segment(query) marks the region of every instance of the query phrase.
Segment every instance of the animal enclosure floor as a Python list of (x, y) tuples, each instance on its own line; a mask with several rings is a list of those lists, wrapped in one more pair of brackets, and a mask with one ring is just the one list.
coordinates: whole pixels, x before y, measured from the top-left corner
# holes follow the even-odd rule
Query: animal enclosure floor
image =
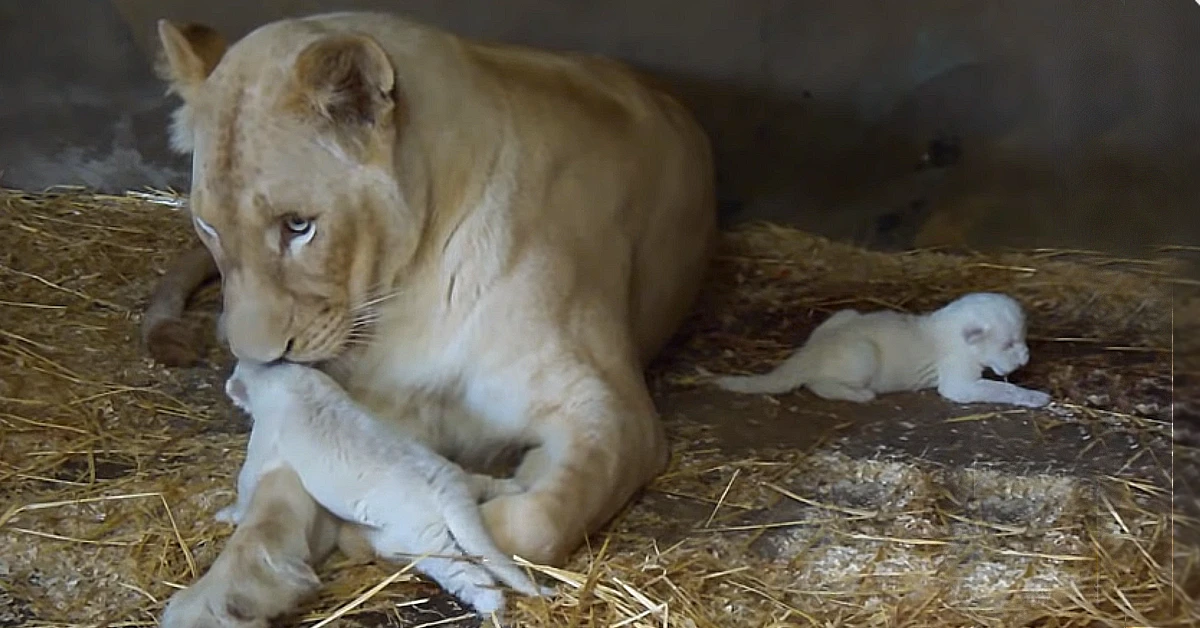
[[(1057, 251), (975, 255), (871, 253), (769, 225), (727, 234), (708, 287), (687, 324), (647, 375), (672, 441), (672, 466), (562, 570), (537, 568), (558, 594), (547, 602), (510, 597), (514, 622), (528, 626), (987, 626), (1196, 625), (1197, 560), (1191, 524), (1197, 497), (1182, 478), (1200, 459), (1188, 426), (1172, 424), (1171, 300), (1164, 263)], [(216, 290), (209, 290), (190, 315), (210, 344), (205, 365), (171, 370), (152, 364), (137, 343), (137, 317), (158, 271), (193, 238), (183, 217), (158, 204), (78, 193), (32, 195), (0, 192), (0, 626), (153, 625), (166, 597), (207, 568), (232, 530), (211, 516), (230, 501), (249, 426), (220, 393), (232, 362), (211, 336)], [(822, 400), (804, 391), (778, 396), (735, 395), (705, 385), (705, 373), (763, 371), (784, 358), (830, 312), (847, 307), (925, 311), (975, 289), (1005, 291), (1021, 301), (1029, 313), (1032, 360), (1011, 381), (1052, 393), (1056, 403), (1041, 410), (947, 403), (932, 392), (890, 395), (862, 405)], [(320, 597), (281, 624), (310, 626), (344, 609), (337, 626), (470, 626), (478, 623), (432, 585), (406, 573), (355, 607), (352, 602), (401, 568), (395, 565), (357, 564), (335, 557), (318, 572), (327, 585)]]

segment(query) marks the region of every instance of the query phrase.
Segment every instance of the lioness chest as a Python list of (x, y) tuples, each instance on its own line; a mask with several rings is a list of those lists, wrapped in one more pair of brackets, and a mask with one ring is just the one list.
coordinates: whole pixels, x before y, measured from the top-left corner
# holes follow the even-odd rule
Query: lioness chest
[(543, 313), (560, 307), (538, 299), (541, 292), (527, 288), (528, 280), (516, 274), (495, 282), (467, 307), (451, 308), (445, 297), (422, 299), (422, 292), (432, 297), (449, 293), (449, 280), (429, 280), (424, 291), (409, 287), (412, 297), (382, 312), (371, 343), (348, 354), (331, 373), (347, 389), (351, 396), (378, 416), (391, 421), (445, 455), (503, 443), (521, 443), (526, 429), (527, 387), (519, 379), (553, 361), (550, 338), (555, 334), (554, 325)]

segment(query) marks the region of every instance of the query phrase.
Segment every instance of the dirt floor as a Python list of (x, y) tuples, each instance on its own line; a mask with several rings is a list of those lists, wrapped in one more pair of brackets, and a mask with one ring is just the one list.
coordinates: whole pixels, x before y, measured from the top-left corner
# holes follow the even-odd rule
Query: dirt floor
[[(1171, 291), (1163, 265), (1145, 260), (1114, 260), (1082, 252), (1042, 251), (989, 256), (869, 253), (784, 229), (759, 226), (729, 237), (695, 314), (649, 375), (675, 450), (671, 468), (563, 570), (538, 569), (560, 592), (550, 601), (512, 599), (519, 625), (650, 626), (1190, 626), (1200, 622), (1194, 529), (1198, 496), (1179, 481), (1200, 463), (1197, 433), (1189, 423), (1173, 424)], [(192, 237), (182, 216), (159, 204), (77, 194), (28, 196), (0, 191), (0, 626), (152, 625), (166, 597), (204, 571), (232, 529), (211, 519), (229, 501), (249, 426), (219, 392), (232, 361), (213, 339), (214, 288), (190, 316), (210, 344), (204, 365), (170, 370), (152, 363), (137, 342), (137, 317), (156, 274)], [(783, 358), (828, 314), (840, 308), (930, 310), (962, 292), (987, 289), (1014, 294), (1030, 312), (1031, 363), (1010, 381), (1052, 393), (1054, 404), (1039, 410), (951, 404), (931, 392), (891, 395), (863, 405), (822, 401), (806, 391), (776, 396), (734, 395), (704, 384), (708, 373), (762, 371)], [(314, 625), (345, 609), (330, 626), (477, 625), (456, 602), (406, 572), (358, 606), (345, 605), (399, 569), (393, 565), (356, 565), (337, 557), (321, 570), (326, 592), (285, 625)]]

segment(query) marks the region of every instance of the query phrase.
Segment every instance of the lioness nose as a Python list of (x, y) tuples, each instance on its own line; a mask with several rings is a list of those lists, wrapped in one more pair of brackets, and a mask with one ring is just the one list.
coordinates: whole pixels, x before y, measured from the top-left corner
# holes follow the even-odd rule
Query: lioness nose
[(228, 342), (231, 350), (239, 360), (260, 363), (272, 363), (284, 358), (293, 345), (291, 329), (292, 305), (287, 295), (281, 292), (279, 288), (261, 280), (258, 275), (243, 271), (231, 273), (223, 286), (225, 301), (224, 317)]
[(270, 364), (279, 362), (284, 360), (290, 344), (282, 346), (264, 343), (246, 342), (239, 342), (231, 340), (230, 345), (232, 351), (237, 360), (260, 364)]
[(276, 362), (284, 359), (293, 346), (292, 339), (276, 332), (277, 326), (266, 324), (259, 316), (230, 316), (227, 332), (230, 349), (239, 360), (263, 364)]

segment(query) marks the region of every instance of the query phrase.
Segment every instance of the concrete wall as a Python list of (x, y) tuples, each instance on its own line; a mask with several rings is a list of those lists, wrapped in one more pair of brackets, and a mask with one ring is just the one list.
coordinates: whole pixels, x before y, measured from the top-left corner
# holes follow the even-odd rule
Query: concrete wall
[(1191, 0), (838, 0), (504, 0), (267, 0), (263, 2), (154, 0), (28, 2), (0, 0), (0, 183), (30, 187), (76, 182), (121, 189), (144, 184), (186, 186), (186, 161), (168, 156), (162, 127), (169, 104), (147, 70), (157, 17), (208, 22), (233, 40), (266, 20), (324, 10), (362, 8), (397, 10), (466, 35), (609, 54), (662, 75), (677, 85), (715, 140), (722, 191), (731, 218), (770, 218), (879, 247), (946, 244), (1083, 247), (1130, 251), (1164, 241), (1200, 242), (1200, 186), (1193, 175), (1200, 161), (1200, 6)]

